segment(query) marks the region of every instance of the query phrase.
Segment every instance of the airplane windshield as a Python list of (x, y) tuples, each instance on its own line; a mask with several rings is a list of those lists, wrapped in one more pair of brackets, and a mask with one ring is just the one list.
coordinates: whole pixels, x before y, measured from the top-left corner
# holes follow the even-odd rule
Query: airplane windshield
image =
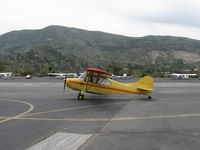
[(85, 80), (86, 76), (86, 72), (82, 73), (78, 78), (78, 79)]

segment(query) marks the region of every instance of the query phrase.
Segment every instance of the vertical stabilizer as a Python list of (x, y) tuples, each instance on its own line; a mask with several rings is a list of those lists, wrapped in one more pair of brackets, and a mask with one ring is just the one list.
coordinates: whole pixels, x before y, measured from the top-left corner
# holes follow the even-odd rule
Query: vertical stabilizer
[(152, 77), (150, 76), (146, 76), (144, 77), (135, 83), (131, 84), (133, 85), (139, 90), (143, 93), (146, 94), (151, 94), (154, 90), (154, 81)]

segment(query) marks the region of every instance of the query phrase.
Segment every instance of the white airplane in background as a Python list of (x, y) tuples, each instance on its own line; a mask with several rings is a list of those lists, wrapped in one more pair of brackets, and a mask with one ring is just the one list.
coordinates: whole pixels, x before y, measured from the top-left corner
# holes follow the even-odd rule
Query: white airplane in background
[(3, 72), (5, 73), (0, 73), (0, 78), (3, 79), (10, 79), (12, 76), (12, 72)]
[(115, 79), (129, 79), (133, 77), (134, 76), (129, 76), (125, 73), (124, 72), (123, 76), (112, 75), (112, 78)]
[(66, 78), (66, 73), (48, 73), (48, 76), (56, 76), (54, 77), (62, 79)]
[(122, 79), (129, 79), (133, 77), (134, 76), (128, 76), (127, 74), (123, 74)]
[(180, 79), (178, 80), (185, 79), (189, 79), (190, 77), (194, 77), (198, 75), (196, 74), (186, 74), (176, 73), (172, 73), (171, 76), (173, 79)]
[(77, 78), (78, 77), (77, 73), (48, 73), (49, 76), (55, 76), (57, 78), (63, 79), (67, 77), (68, 78)]

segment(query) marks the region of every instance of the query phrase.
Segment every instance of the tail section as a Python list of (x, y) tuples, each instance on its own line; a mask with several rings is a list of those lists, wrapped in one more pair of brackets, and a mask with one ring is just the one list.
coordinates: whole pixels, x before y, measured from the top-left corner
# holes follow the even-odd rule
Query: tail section
[(150, 76), (146, 76), (144, 77), (137, 82), (135, 83), (138, 90), (145, 94), (147, 94), (147, 95), (152, 93), (154, 90), (154, 81), (152, 77)]

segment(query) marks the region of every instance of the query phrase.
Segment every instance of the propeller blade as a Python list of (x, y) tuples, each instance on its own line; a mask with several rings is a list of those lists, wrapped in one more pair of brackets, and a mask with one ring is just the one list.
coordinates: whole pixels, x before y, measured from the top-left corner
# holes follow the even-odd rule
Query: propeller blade
[(64, 82), (63, 92), (65, 92), (66, 83), (66, 79), (65, 77)]

